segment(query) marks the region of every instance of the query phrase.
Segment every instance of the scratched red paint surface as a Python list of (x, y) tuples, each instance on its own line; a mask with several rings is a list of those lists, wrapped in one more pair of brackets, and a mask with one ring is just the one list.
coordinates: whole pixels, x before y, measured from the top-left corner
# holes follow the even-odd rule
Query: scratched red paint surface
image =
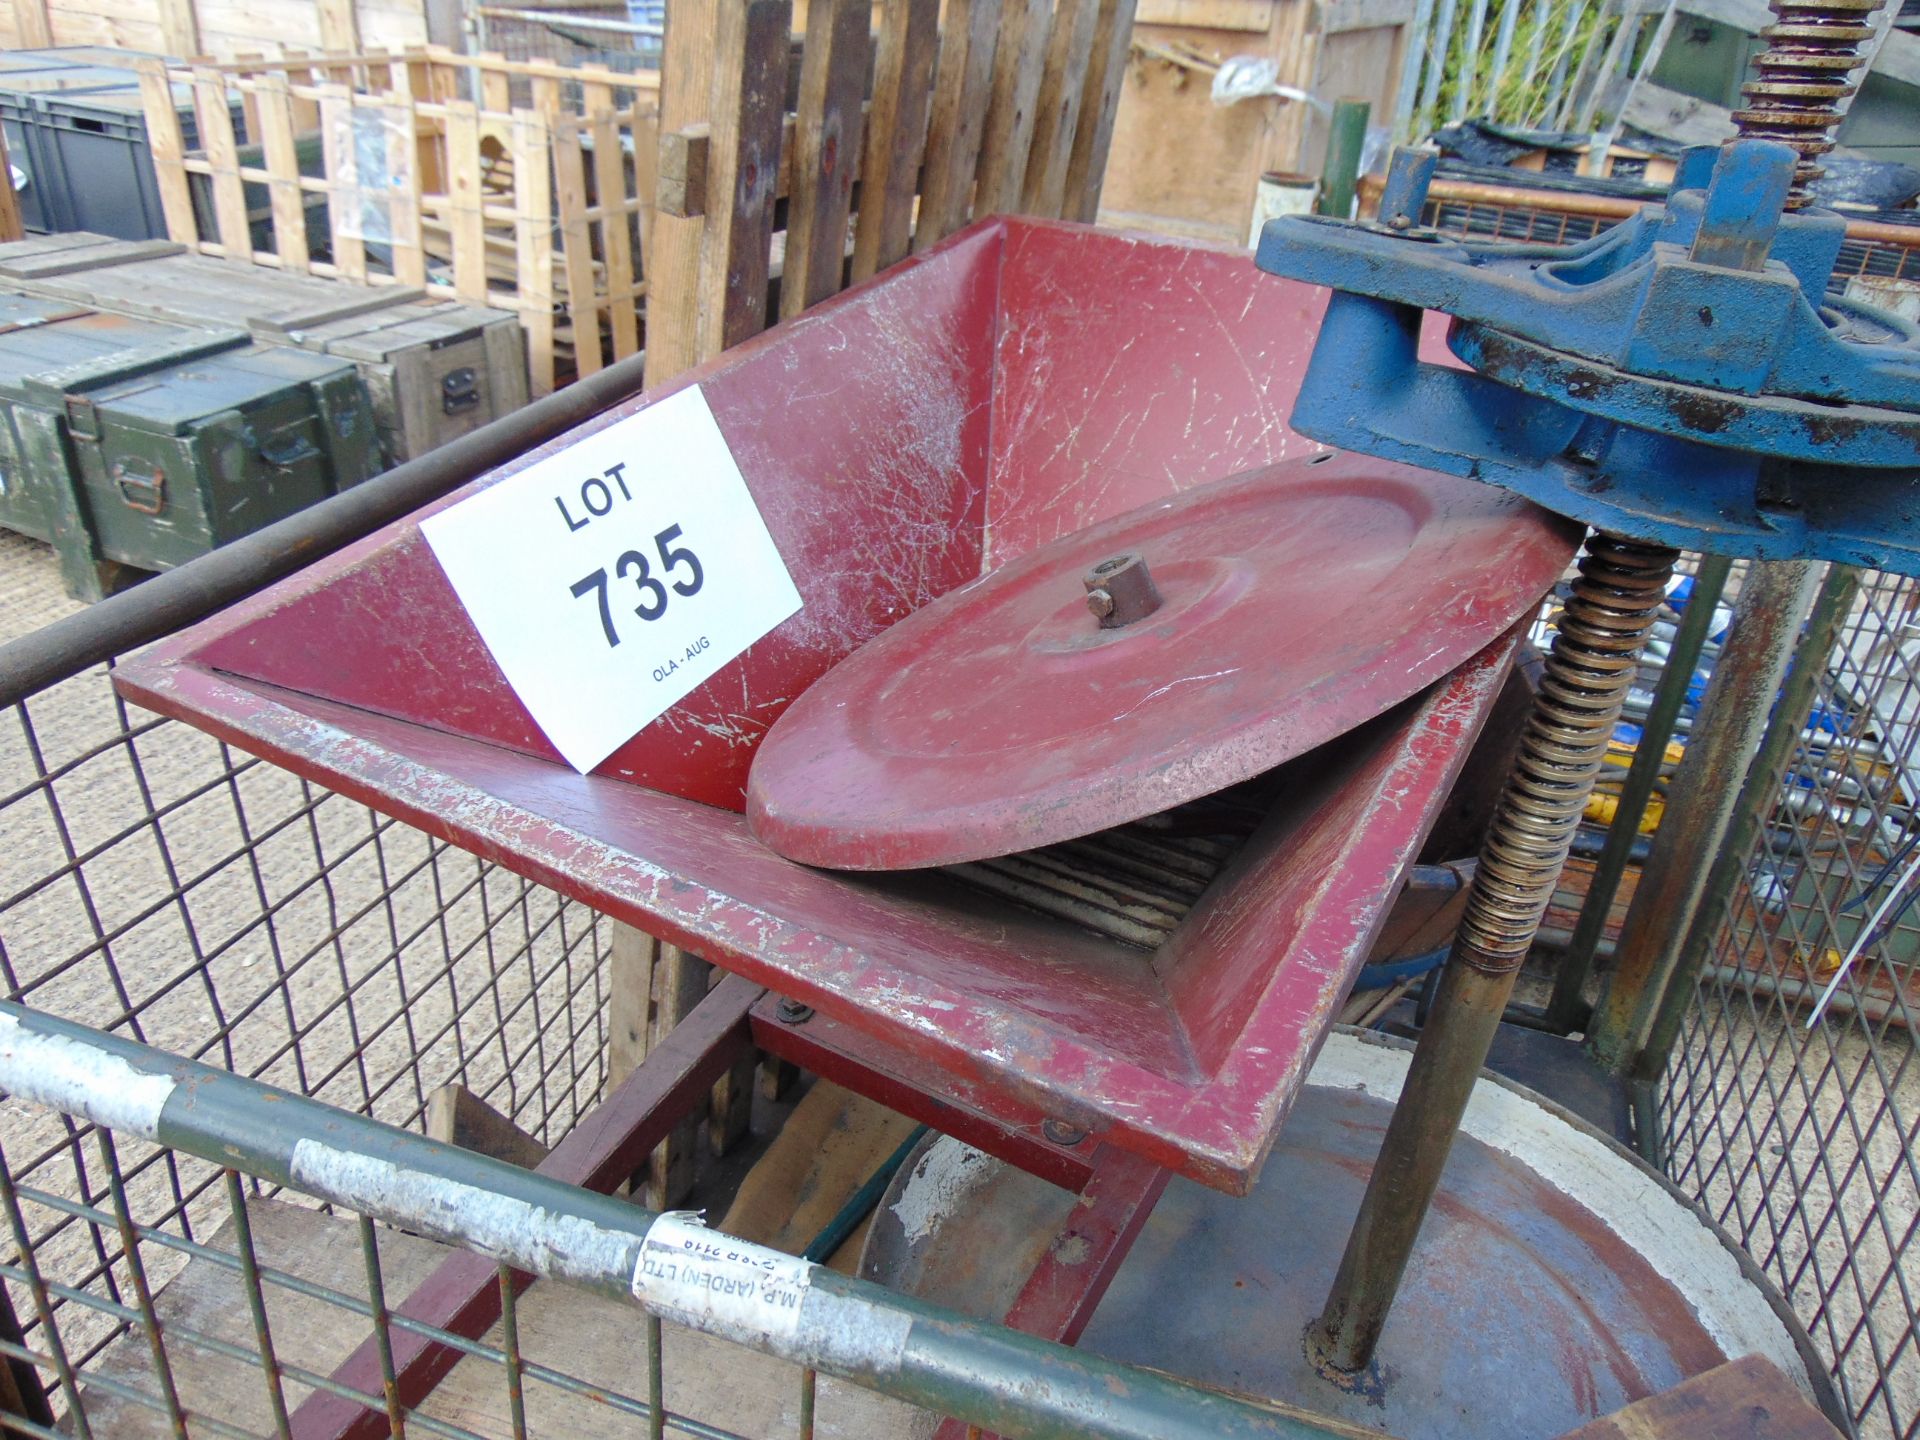
[[(1438, 680), (1528, 614), (1567, 564), (1568, 528), (1533, 505), (1495, 488), (1362, 456), (1325, 454), (1286, 461), (1158, 501), (1004, 561), (982, 581), (929, 603), (848, 658), (799, 698), (764, 740), (750, 774), (748, 814), (755, 834), (788, 858), (838, 869), (873, 870), (955, 864), (1051, 845), (1151, 815), (1259, 775), (1341, 734)], [(1132, 624), (1103, 629), (1087, 608), (1083, 577), (1104, 558), (1141, 554), (1161, 596), (1159, 608)]]
[[(413, 523), (404, 521), (118, 668), (123, 692), (748, 975), (981, 1087), (1070, 1120), (1158, 1162), (1229, 1190), (1248, 1186), (1376, 926), (1495, 695), (1511, 645), (1499, 642), (1424, 695), (1304, 759), (1300, 784), (1167, 947), (1154, 956), (981, 896), (936, 873), (852, 877), (792, 864), (753, 840), (737, 810), (755, 743), (788, 702), (831, 665), (902, 615), (979, 574), (983, 561), (1120, 512), (1143, 498), (1262, 465), (1305, 442), (1266, 421), (1212, 429), (1169, 404), (1159, 352), (1187, 354), (1189, 387), (1217, 397), (1204, 415), (1284, 414), (1309, 346), (1317, 294), (1258, 273), (1245, 257), (1037, 222), (992, 220), (697, 371), (807, 607), (588, 777), (561, 766), (472, 634)], [(1100, 381), (1062, 390), (1060, 403), (1088, 416), (1077, 437), (1030, 403), (1014, 417), (995, 409), (1024, 385), (1061, 386), (1062, 347), (1033, 341), (1044, 330), (1102, 351)], [(1123, 330), (1100, 341), (1066, 313), (1044, 321), (1032, 309), (1083, 310), (1169, 266), (1186, 278), (1154, 295), (1146, 339), (1127, 347), (1136, 311), (1112, 310)], [(1084, 506), (1059, 487), (1064, 465), (1095, 475), (1087, 437), (1139, 417), (1114, 485), (1089, 480)], [(994, 548), (995, 503), (1037, 476), (1051, 489), (1009, 506), (1003, 551)], [(658, 397), (613, 409), (591, 429)]]

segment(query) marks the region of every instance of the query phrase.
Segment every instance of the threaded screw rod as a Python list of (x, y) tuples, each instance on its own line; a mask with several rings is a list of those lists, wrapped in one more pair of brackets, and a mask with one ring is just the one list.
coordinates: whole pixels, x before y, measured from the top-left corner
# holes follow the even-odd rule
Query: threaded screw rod
[(1521, 752), (1496, 811), (1428, 1025), (1423, 1030), (1325, 1309), (1306, 1334), (1308, 1354), (1318, 1368), (1336, 1378), (1362, 1371), (1370, 1362), (1478, 1074), (1558, 878), (1676, 560), (1674, 549), (1595, 532), (1590, 536), (1521, 743)]
[(1786, 209), (1801, 210), (1811, 202), (1811, 185), (1825, 173), (1817, 161), (1834, 148), (1834, 135), (1848, 101), (1858, 89), (1850, 75), (1865, 59), (1859, 47), (1876, 37), (1871, 18), (1885, 0), (1771, 0), (1775, 21), (1760, 32), (1766, 46), (1751, 60), (1750, 77), (1741, 90), (1749, 105), (1733, 114), (1740, 138), (1780, 141), (1799, 154)]

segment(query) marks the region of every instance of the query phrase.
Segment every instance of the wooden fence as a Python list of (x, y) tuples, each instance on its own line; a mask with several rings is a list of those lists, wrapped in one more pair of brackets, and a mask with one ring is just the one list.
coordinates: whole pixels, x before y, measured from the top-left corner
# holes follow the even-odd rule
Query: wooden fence
[(660, 198), (651, 263), (648, 376), (655, 383), (759, 331), (769, 319), (765, 298), (777, 279), (779, 316), (787, 316), (947, 235), (975, 216), (1011, 211), (1092, 221), (1097, 208), (1134, 15), (1134, 0), (945, 0), (917, 0), (813, 0), (806, 6), (795, 74), (793, 0), (674, 0), (666, 40), (661, 115)]
[[(542, 395), (568, 376), (589, 374), (640, 349), (644, 251), (655, 191), (657, 76), (452, 53), (432, 48), (393, 54), (298, 56), (173, 68), (145, 61), (141, 72), (148, 126), (169, 234), (204, 253), (365, 283), (431, 286), (463, 300), (516, 311), (527, 333), (533, 392)], [(195, 144), (189, 149), (181, 114), (191, 113)]]

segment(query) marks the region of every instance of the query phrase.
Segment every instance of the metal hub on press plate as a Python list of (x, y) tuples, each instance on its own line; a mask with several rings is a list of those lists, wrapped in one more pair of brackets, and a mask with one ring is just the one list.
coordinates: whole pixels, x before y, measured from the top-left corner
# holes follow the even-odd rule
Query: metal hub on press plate
[(762, 841), (795, 861), (844, 869), (897, 869), (952, 864), (1025, 851), (1151, 815), (1259, 774), (1374, 717), (1447, 674), (1522, 619), (1563, 568), (1573, 543), (1569, 527), (1500, 492), (1386, 462), (1344, 455), (1293, 461), (1206, 486), (1059, 539), (932, 603), (867, 644), (813, 685), (774, 725), (756, 756), (748, 788), (748, 819)]

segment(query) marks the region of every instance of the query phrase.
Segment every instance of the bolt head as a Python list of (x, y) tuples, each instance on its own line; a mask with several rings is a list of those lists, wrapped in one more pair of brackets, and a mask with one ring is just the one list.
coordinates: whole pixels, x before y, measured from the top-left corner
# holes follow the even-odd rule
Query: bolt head
[(1087, 603), (1090, 610), (1096, 618), (1105, 619), (1113, 613), (1115, 603), (1112, 596), (1106, 589), (1096, 589), (1087, 593)]
[(1045, 1139), (1054, 1144), (1065, 1147), (1076, 1146), (1085, 1140), (1088, 1133), (1085, 1129), (1056, 1118), (1048, 1118), (1043, 1121), (1042, 1132)]
[(783, 998), (778, 1003), (776, 1009), (776, 1018), (783, 1023), (796, 1025), (804, 1023), (815, 1013), (811, 1007), (795, 1000)]

